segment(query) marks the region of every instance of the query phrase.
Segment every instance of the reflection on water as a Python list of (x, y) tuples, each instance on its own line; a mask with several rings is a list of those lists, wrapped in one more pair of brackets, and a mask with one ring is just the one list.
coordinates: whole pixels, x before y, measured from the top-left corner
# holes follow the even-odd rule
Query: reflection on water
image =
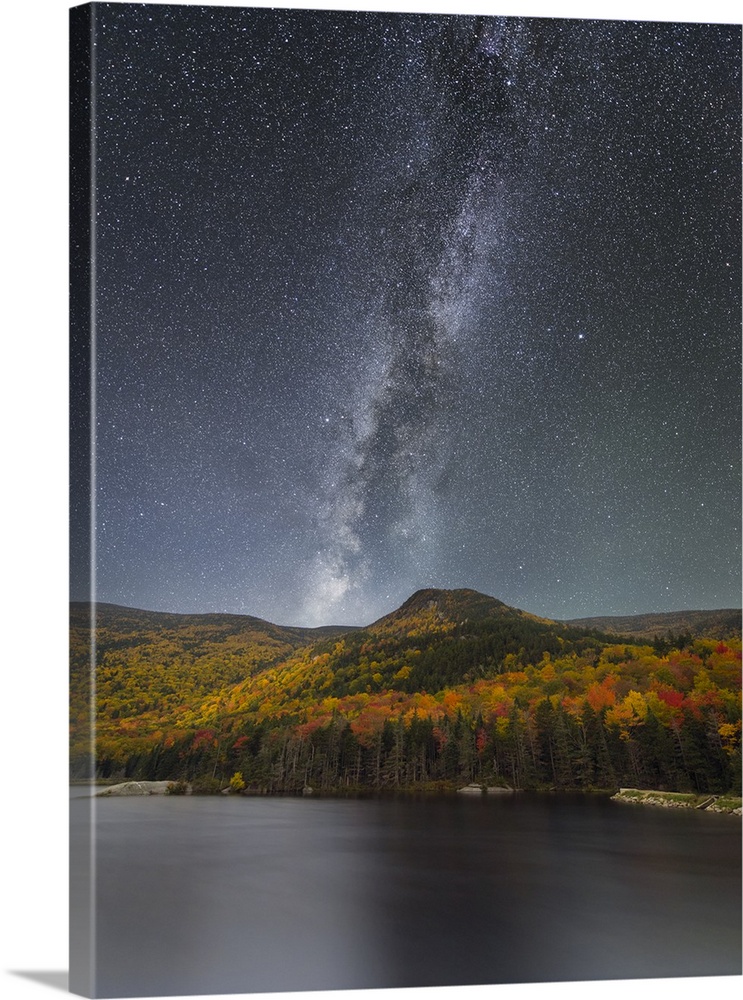
[(410, 986), (741, 974), (740, 825), (736, 818), (683, 811), (631, 807), (601, 799), (522, 795), (510, 797), (416, 800), (334, 800), (274, 798), (114, 798), (97, 800), (98, 995), (124, 996)]

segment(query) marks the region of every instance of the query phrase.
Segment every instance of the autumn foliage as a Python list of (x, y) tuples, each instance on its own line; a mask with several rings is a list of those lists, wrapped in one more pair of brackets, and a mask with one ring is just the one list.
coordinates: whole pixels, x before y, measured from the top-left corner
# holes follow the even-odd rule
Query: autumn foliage
[[(285, 637), (277, 626), (188, 621), (183, 624), (127, 621), (126, 628), (104, 618), (98, 643), (96, 771), (97, 775), (190, 780), (201, 775), (220, 775), (226, 785), (236, 774), (249, 787), (272, 791), (296, 791), (307, 785), (321, 789), (395, 788), (436, 783), (444, 787), (474, 781), (529, 788), (646, 787), (715, 792), (740, 789), (740, 639), (688, 638), (674, 646), (665, 638), (649, 645), (548, 623), (491, 600), (470, 592), (431, 592), (447, 596), (413, 601), (375, 625), (310, 642), (300, 629)], [(73, 766), (80, 773), (92, 766), (84, 741), (85, 666), (83, 659), (73, 681)], [(83, 626), (73, 641), (82, 657), (85, 634)]]

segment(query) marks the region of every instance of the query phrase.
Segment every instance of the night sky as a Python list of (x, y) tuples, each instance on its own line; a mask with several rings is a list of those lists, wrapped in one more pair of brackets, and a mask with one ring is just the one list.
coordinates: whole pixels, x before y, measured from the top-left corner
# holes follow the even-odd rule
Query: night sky
[[(734, 26), (99, 4), (96, 36), (97, 270), (97, 600), (156, 610), (243, 612), (286, 624), (367, 623), (393, 609), (419, 587), (471, 587), (538, 614), (559, 618), (740, 605), (740, 28)], [(72, 598), (88, 597), (73, 573)]]

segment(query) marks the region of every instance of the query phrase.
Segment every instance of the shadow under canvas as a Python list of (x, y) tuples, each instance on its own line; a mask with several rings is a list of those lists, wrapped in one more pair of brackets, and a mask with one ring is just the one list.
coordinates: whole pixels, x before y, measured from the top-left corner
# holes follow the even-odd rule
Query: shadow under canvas
[(39, 983), (52, 988), (68, 992), (69, 974), (67, 970), (8, 970), (14, 975), (22, 977)]

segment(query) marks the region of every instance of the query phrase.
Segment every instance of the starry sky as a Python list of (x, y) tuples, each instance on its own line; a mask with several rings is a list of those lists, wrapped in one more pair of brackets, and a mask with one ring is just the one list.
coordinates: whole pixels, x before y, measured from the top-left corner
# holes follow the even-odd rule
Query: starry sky
[[(97, 4), (96, 26), (96, 599), (155, 610), (247, 613), (285, 624), (367, 623), (395, 608), (419, 587), (472, 587), (529, 611), (556, 618), (740, 605), (740, 26), (213, 7)], [(72, 599), (85, 597), (84, 576), (73, 561)]]

